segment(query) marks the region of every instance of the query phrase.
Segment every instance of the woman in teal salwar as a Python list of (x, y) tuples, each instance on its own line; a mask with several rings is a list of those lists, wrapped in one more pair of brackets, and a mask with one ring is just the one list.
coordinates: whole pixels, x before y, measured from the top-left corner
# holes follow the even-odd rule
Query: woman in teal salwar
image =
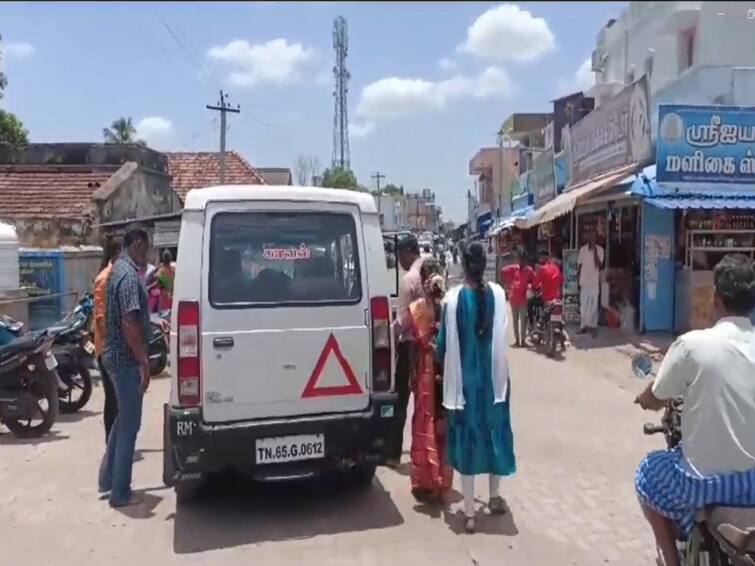
[(444, 380), (443, 405), (448, 411), (448, 462), (461, 476), (464, 499), (465, 527), (470, 532), (475, 531), (474, 508), (474, 475), (489, 474), (490, 499), (489, 508), (492, 514), (505, 514), (505, 505), (499, 493), (500, 478), (515, 473), (516, 467), (510, 418), (510, 390), (508, 376), (507, 343), (508, 307), (503, 289), (496, 284), (482, 281), (487, 259), (484, 249), (480, 244), (474, 243), (468, 246), (463, 255), (465, 281), (463, 285), (449, 291), (446, 296), (442, 324), (437, 343), (438, 354), (444, 361)]

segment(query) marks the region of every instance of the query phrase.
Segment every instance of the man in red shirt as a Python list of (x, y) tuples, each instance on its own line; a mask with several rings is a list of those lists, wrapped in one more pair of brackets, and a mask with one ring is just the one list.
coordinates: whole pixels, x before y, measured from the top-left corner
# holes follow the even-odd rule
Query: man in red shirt
[(555, 259), (548, 255), (542, 259), (542, 264), (535, 277), (534, 288), (541, 288), (543, 305), (547, 305), (550, 302), (561, 299), (562, 294), (563, 278), (562, 272)]
[(514, 348), (524, 346), (527, 333), (528, 318), (527, 313), (527, 290), (534, 282), (535, 274), (532, 268), (527, 264), (525, 251), (521, 250), (518, 253), (518, 263), (503, 267), (501, 271), (501, 284), (506, 290), (512, 311), (515, 340)]

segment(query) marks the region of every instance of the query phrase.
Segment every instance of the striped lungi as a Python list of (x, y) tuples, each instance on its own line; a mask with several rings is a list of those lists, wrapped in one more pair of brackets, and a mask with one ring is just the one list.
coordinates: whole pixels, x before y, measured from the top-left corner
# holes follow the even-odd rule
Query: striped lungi
[(710, 505), (733, 506), (755, 506), (755, 469), (742, 472), (704, 476), (696, 475), (685, 469), (681, 447), (668, 451), (657, 451), (649, 454), (641, 463), (636, 473), (635, 482), (636, 491), (641, 502), (660, 515), (674, 520), (687, 536), (694, 528), (696, 511)]

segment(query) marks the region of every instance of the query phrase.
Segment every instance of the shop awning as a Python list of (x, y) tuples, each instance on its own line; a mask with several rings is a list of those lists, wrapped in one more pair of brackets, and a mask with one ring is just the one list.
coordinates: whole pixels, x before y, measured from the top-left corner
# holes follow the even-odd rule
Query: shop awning
[(689, 195), (670, 195), (646, 197), (645, 202), (658, 208), (667, 209), (755, 209), (755, 195), (729, 194)]
[(558, 196), (544, 205), (526, 218), (515, 222), (516, 227), (527, 229), (552, 220), (571, 212), (579, 200), (596, 194), (602, 190), (612, 187), (639, 168), (637, 164), (631, 164), (615, 170), (595, 179), (590, 180), (574, 187)]
[(517, 220), (523, 220), (525, 219), (534, 212), (534, 208), (531, 204), (527, 206), (512, 213), (512, 214), (498, 221), (491, 230), (490, 235), (495, 236), (504, 230), (506, 230), (514, 227)]

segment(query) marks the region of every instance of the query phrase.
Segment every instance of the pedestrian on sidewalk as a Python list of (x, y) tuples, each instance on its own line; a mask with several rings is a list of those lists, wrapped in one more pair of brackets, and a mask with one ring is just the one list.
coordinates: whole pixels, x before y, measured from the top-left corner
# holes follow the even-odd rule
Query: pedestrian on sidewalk
[(141, 425), (143, 396), (149, 386), (150, 376), (147, 354), (147, 342), (150, 327), (147, 292), (139, 277), (139, 267), (146, 265), (149, 248), (149, 236), (143, 228), (135, 227), (128, 230), (124, 239), (124, 253), (115, 261), (107, 288), (106, 329), (105, 345), (102, 358), (106, 370), (113, 380), (119, 410), (108, 439), (107, 448), (101, 463), (98, 481), (100, 493), (108, 493), (111, 507), (122, 507), (136, 504), (141, 501), (131, 490), (132, 469), (136, 438)]
[(524, 249), (517, 251), (518, 263), (502, 267), (500, 281), (506, 291), (511, 307), (515, 339), (514, 347), (520, 347), (525, 346), (528, 329), (528, 291), (535, 281), (535, 271), (527, 264), (527, 255)]
[(411, 388), (414, 398), (414, 412), (412, 418), (411, 475), (412, 495), (420, 502), (436, 503), (441, 501), (452, 486), (453, 472), (447, 462), (447, 431), (445, 411), (442, 406), (442, 365), (436, 360), (435, 346), (441, 315), (441, 304), (445, 291), (445, 281), (436, 268), (425, 261), (422, 270), (424, 296), (412, 302), (410, 309), (414, 339), (414, 358)]
[(499, 493), (500, 478), (515, 473), (516, 467), (510, 418), (510, 393), (506, 337), (508, 325), (508, 306), (505, 292), (498, 284), (482, 280), (486, 265), (485, 249), (478, 243), (472, 243), (465, 250), (462, 259), (465, 283), (446, 293), (442, 327), (439, 334), (437, 350), (440, 358), (444, 359), (443, 405), (448, 411), (448, 456), (450, 465), (461, 474), (464, 500), (465, 527), (468, 532), (475, 531), (474, 478), (480, 474), (489, 474), (489, 508), (492, 514), (503, 514), (506, 510), (504, 502)]
[(398, 261), (402, 269), (407, 272), (403, 276), (399, 290), (397, 316), (394, 326), (394, 331), (397, 338), (397, 354), (395, 378), (395, 384), (398, 400), (391, 438), (391, 455), (386, 463), (389, 467), (394, 468), (398, 467), (403, 451), (403, 438), (407, 415), (407, 409), (410, 392), (411, 360), (413, 335), (412, 330), (410, 307), (411, 303), (423, 296), (421, 269), (423, 262), (417, 240), (411, 233), (400, 238), (396, 245), (396, 252)]
[(103, 418), (106, 444), (114, 421), (118, 413), (117, 398), (112, 380), (106, 369), (102, 359), (102, 355), (105, 343), (106, 327), (107, 288), (114, 263), (121, 254), (122, 248), (120, 241), (114, 240), (110, 244), (105, 257), (104, 267), (96, 277), (93, 284), (94, 312), (94, 337), (95, 351), (99, 367), (104, 394)]
[(593, 336), (597, 335), (600, 287), (600, 276), (604, 259), (604, 249), (596, 243), (596, 234), (594, 230), (588, 233), (587, 237), (588, 241), (580, 250), (578, 257), (578, 277), (580, 292), (580, 327), (579, 334), (584, 334), (590, 332)]

